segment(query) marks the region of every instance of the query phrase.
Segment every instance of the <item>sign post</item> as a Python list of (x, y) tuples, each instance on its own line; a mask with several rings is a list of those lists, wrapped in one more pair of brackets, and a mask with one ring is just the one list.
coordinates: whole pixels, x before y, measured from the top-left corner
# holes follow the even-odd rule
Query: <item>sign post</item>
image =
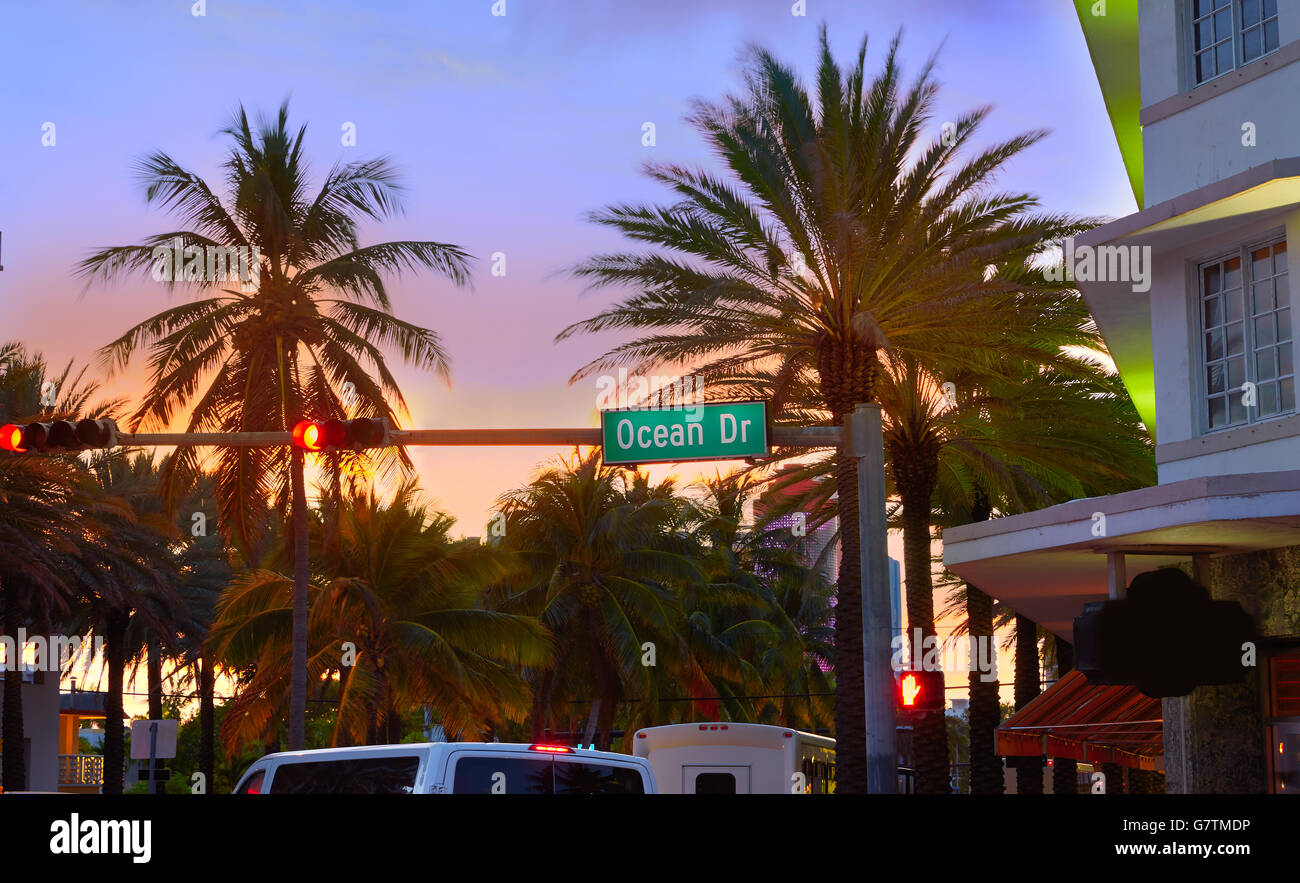
[[(131, 759), (147, 759), (149, 764), (148, 794), (156, 794), (155, 768), (157, 759), (176, 757), (178, 723), (174, 718), (162, 720), (137, 720), (131, 722)], [(144, 747), (147, 733), (148, 748)]]
[(604, 463), (608, 465), (636, 465), (704, 460), (764, 458), (770, 454), (765, 401), (744, 401), (689, 405), (678, 408), (613, 410), (601, 412), (601, 435)]

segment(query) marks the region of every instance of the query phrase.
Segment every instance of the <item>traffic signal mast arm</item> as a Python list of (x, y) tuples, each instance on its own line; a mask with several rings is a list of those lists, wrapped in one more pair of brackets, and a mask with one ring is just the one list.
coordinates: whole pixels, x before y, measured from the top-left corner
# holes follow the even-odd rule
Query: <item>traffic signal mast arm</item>
[[(390, 443), (394, 446), (513, 446), (552, 445), (599, 446), (601, 439), (601, 429), (577, 428), (440, 429), (389, 430)], [(261, 432), (213, 433), (118, 433), (118, 444), (126, 446), (199, 446), (264, 447), (291, 444), (293, 434), (288, 431)], [(841, 444), (843, 430), (838, 427), (777, 427), (772, 430), (773, 445), (784, 447), (834, 447)]]

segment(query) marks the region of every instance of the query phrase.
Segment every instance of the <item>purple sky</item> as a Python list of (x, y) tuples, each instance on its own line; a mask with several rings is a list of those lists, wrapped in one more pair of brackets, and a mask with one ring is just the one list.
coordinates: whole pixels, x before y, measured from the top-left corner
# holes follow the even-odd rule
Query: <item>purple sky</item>
[[(506, 0), (506, 16), (493, 17), (491, 0), (370, 4), (330, 2), (260, 4), (207, 0), (205, 17), (195, 17), (188, 2), (32, 3), (6, 8), (0, 30), (0, 76), (5, 85), (0, 128), (0, 225), (4, 242), (0, 291), (0, 339), (20, 339), (55, 361), (84, 360), (132, 324), (185, 297), (142, 277), (85, 294), (69, 270), (91, 247), (127, 243), (174, 227), (168, 215), (146, 209), (129, 169), (144, 152), (162, 149), (216, 185), (225, 144), (214, 136), (237, 104), (271, 113), (289, 95), (295, 123), (308, 123), (307, 150), (318, 173), (335, 163), (389, 153), (405, 173), (408, 211), (388, 224), (363, 230), (363, 243), (404, 238), (452, 241), (476, 255), (474, 291), (460, 291), (430, 274), (391, 285), (398, 316), (441, 332), (453, 358), (454, 387), (395, 365), (418, 427), (595, 425), (595, 382), (566, 386), (572, 371), (611, 342), (591, 338), (554, 344), (555, 332), (607, 304), (613, 293), (586, 294), (562, 272), (585, 256), (619, 245), (615, 237), (582, 221), (583, 213), (614, 201), (646, 201), (663, 195), (638, 173), (644, 160), (710, 163), (699, 138), (681, 120), (692, 98), (716, 99), (739, 86), (739, 53), (753, 41), (809, 74), (820, 20), (828, 22), (833, 46), (845, 62), (868, 33), (871, 70), (896, 29), (905, 25), (904, 60), (910, 72), (943, 43), (938, 73), (944, 85), (935, 126), (974, 106), (995, 105), (983, 138), (989, 142), (1029, 129), (1050, 128), (1052, 136), (1009, 168), (1003, 186), (1039, 194), (1048, 209), (1116, 217), (1135, 209), (1071, 2), (916, 0), (908, 3), (807, 1), (807, 17), (794, 17), (786, 0), (660, 0), (654, 3)], [(525, 481), (549, 450), (525, 449), (417, 449), (414, 454), (426, 492), (459, 518), (461, 532), (478, 535), (498, 494)], [(507, 275), (495, 279), (488, 270), (493, 252), (506, 253)], [(339, 143), (344, 122), (356, 124), (357, 148)], [(657, 146), (641, 146), (642, 123), (657, 125)], [(56, 146), (42, 147), (42, 125), (54, 122)], [(113, 383), (128, 393), (139, 370)]]

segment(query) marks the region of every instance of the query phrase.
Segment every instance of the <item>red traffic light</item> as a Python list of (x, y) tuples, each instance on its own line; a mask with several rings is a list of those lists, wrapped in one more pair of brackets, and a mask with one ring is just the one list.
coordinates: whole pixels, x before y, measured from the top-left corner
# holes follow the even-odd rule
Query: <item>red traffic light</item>
[(24, 428), (14, 424), (7, 424), (0, 428), (0, 449), (17, 452), (24, 452), (28, 449), (24, 443)]
[(106, 419), (83, 419), (75, 422), (67, 420), (31, 423), (23, 425), (8, 424), (0, 428), (0, 449), (17, 452), (46, 451), (75, 451), (87, 448), (107, 448), (117, 445), (117, 428), (114, 420)]
[(294, 428), (292, 433), (293, 445), (311, 452), (319, 452), (331, 449), (361, 449), (387, 446), (389, 442), (388, 427), (385, 420), (374, 418), (359, 418), (351, 420), (300, 421)]
[(310, 421), (302, 421), (295, 425), (292, 434), (293, 445), (308, 451), (320, 451), (324, 449), (324, 429), (322, 423)]
[(922, 670), (906, 670), (899, 673), (896, 688), (897, 706), (904, 711), (937, 711), (944, 709), (945, 701), (943, 672), (939, 670), (932, 671)]

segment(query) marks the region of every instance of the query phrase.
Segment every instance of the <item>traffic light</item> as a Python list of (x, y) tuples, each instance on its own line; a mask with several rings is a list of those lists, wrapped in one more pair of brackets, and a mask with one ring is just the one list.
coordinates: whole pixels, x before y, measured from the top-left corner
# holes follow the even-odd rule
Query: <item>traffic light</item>
[(22, 424), (7, 424), (0, 428), (0, 449), (21, 453), (32, 452), (74, 451), (115, 447), (118, 442), (117, 427), (113, 419), (87, 419), (75, 421), (63, 420)]
[(311, 452), (319, 452), (331, 449), (348, 449), (359, 450), (368, 448), (387, 447), (390, 443), (387, 420), (380, 418), (357, 418), (349, 420), (302, 421), (295, 425), (292, 434), (293, 445)]
[(898, 673), (896, 688), (897, 707), (905, 712), (922, 712), (943, 710), (945, 706), (944, 678), (942, 670), (905, 670)]
[(1124, 599), (1087, 603), (1082, 614), (1074, 620), (1075, 666), (1086, 674), (1090, 684), (1132, 685), (1151, 698), (1187, 695), (1195, 686), (1237, 683), (1244, 677), (1243, 645), (1256, 639), (1252, 618), (1234, 601), (1213, 601), (1206, 590), (1177, 568), (1166, 568), (1135, 576)]

